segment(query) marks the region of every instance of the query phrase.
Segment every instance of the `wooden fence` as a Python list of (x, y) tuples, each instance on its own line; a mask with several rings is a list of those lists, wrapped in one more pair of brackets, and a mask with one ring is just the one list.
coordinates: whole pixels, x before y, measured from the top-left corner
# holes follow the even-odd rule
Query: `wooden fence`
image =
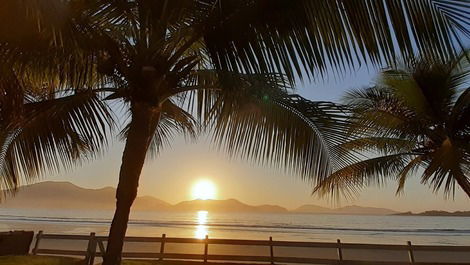
[[(445, 252), (465, 252), (470, 256), (470, 246), (444, 246), (412, 245), (409, 240), (406, 245), (378, 244), (367, 244), (343, 243), (338, 239), (336, 243), (305, 242), (279, 241), (274, 241), (271, 236), (268, 240), (243, 240), (221, 239), (209, 239), (206, 235), (206, 239), (180, 238), (175, 238), (167, 237), (164, 233), (161, 237), (126, 237), (124, 242), (156, 243), (160, 243), (160, 248), (154, 252), (123, 252), (121, 257), (135, 259), (157, 259), (161, 261), (173, 260), (184, 261), (199, 261), (200, 263), (223, 264), (223, 262), (240, 263), (254, 262), (271, 264), (280, 263), (315, 264), (359, 265), (408, 265), (412, 264), (429, 265), (470, 264), (470, 263), (430, 262), (419, 262), (415, 261), (415, 251)], [(102, 257), (105, 252), (105, 243), (108, 237), (100, 236), (96, 236), (94, 232), (89, 235), (73, 235), (45, 234), (41, 231), (36, 235), (36, 239), (32, 254), (37, 255), (47, 255), (80, 256), (85, 257), (85, 263), (89, 265), (94, 264), (95, 257)], [(408, 254), (408, 261), (390, 261), (376, 260), (372, 261), (350, 260), (343, 259), (343, 251), (351, 249), (369, 250), (406, 251)], [(270, 254), (269, 256), (227, 255), (220, 255), (210, 254), (210, 245), (224, 245), (253, 246), (266, 247)], [(276, 247), (322, 249), (335, 249), (337, 254), (335, 258), (317, 258), (285, 257), (276, 255), (275, 251)], [(44, 249), (40, 247), (41, 241), (45, 239), (52, 240), (73, 240), (88, 241), (87, 251), (71, 250)], [(169, 243), (186, 244), (203, 244), (204, 248), (203, 253), (199, 254), (191, 254), (173, 253), (165, 252), (165, 244)]]

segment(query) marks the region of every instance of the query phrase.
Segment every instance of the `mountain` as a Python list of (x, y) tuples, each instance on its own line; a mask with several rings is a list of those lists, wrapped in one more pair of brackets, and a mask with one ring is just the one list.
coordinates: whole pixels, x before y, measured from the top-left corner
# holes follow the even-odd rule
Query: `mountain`
[(432, 210), (434, 211), (427, 211), (419, 213), (417, 213), (407, 212), (394, 214), (394, 215), (401, 216), (449, 216), (466, 217), (470, 217), (470, 211), (458, 211), (454, 212), (440, 211)]
[[(28, 208), (77, 209), (104, 210), (111, 210), (115, 209), (115, 189), (110, 187), (99, 189), (85, 189), (68, 182), (43, 182), (26, 186), (20, 188), (17, 194), (13, 197), (8, 198), (0, 204), (1, 208)], [(137, 197), (132, 209), (139, 210), (167, 210), (171, 205), (161, 200), (149, 196)]]
[(369, 207), (365, 207), (353, 205), (352, 206), (348, 206), (339, 208), (332, 210), (339, 214), (358, 215), (390, 215), (398, 213), (394, 210), (383, 208)]
[(255, 206), (251, 206), (234, 199), (230, 199), (226, 200), (197, 200), (180, 202), (172, 207), (172, 210), (181, 211), (192, 211), (205, 210), (211, 212), (248, 212), (271, 213), (287, 213), (288, 210), (279, 206), (267, 205)]
[[(0, 208), (25, 208), (48, 209), (115, 210), (115, 188), (108, 187), (100, 189), (88, 189), (80, 187), (68, 182), (43, 182), (20, 188), (19, 192), (13, 197), (9, 198), (0, 204)], [(192, 211), (205, 210), (213, 212), (238, 212), (261, 213), (291, 213), (314, 214), (332, 214), (355, 215), (390, 215), (399, 213), (389, 209), (357, 206), (348, 206), (334, 209), (313, 205), (304, 205), (292, 211), (276, 205), (264, 205), (254, 206), (243, 203), (235, 199), (221, 200), (202, 200), (184, 201), (174, 205), (168, 203), (150, 196), (143, 196), (136, 198), (133, 206), (133, 210), (144, 211)]]
[(293, 211), (293, 212), (300, 213), (314, 213), (318, 214), (325, 213), (329, 213), (333, 210), (332, 209), (315, 205), (310, 205), (310, 204), (308, 205), (303, 205)]
[[(47, 209), (114, 210), (115, 208), (115, 195), (116, 189), (110, 187), (99, 189), (90, 189), (82, 188), (68, 182), (43, 182), (26, 186), (20, 188), (16, 196), (8, 198), (0, 204), (0, 208), (24, 208)], [(186, 211), (205, 210), (215, 212), (250, 212), (269, 213), (287, 213), (288, 210), (279, 206), (270, 205), (250, 206), (234, 199), (224, 200), (202, 200), (186, 201), (173, 205), (150, 196), (137, 197), (133, 205), (133, 210), (144, 211)]]
[(396, 214), (397, 212), (389, 209), (383, 208), (368, 207), (356, 206), (357, 205), (348, 206), (332, 209), (319, 206), (315, 205), (304, 205), (292, 211), (296, 213), (311, 214), (327, 214), (350, 215), (389, 215)]

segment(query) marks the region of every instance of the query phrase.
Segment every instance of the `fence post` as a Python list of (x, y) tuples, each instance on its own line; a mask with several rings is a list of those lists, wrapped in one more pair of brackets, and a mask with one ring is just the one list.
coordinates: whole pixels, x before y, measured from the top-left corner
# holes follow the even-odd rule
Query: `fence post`
[(342, 250), (341, 243), (340, 239), (337, 239), (337, 246), (338, 244), (337, 248), (338, 256), (339, 264), (342, 264), (343, 262), (342, 263), (343, 259), (343, 254)]
[(97, 240), (98, 245), (101, 255), (102, 259), (106, 253), (106, 251), (102, 240), (98, 239)]
[(160, 249), (160, 256), (159, 260), (162, 261), (163, 261), (164, 251), (165, 242), (166, 234), (162, 234)]
[(408, 248), (409, 260), (410, 264), (414, 264), (415, 262), (415, 260), (412, 247), (411, 241), (407, 241)]
[(41, 239), (43, 232), (42, 230), (37, 233), (36, 238), (35, 244), (33, 249), (32, 252), (33, 255), (37, 255), (37, 252), (39, 247), (39, 243)]
[(88, 243), (87, 252), (85, 258), (85, 264), (89, 265), (93, 265), (96, 253), (96, 243), (95, 234), (93, 231), (91, 234), (90, 232), (90, 237)]
[(272, 241), (273, 243), (272, 237), (269, 238), (270, 252), (270, 256), (271, 264), (274, 265), (274, 254), (273, 245)]
[(207, 263), (208, 257), (208, 235), (206, 235), (205, 238), (204, 254), (204, 263)]

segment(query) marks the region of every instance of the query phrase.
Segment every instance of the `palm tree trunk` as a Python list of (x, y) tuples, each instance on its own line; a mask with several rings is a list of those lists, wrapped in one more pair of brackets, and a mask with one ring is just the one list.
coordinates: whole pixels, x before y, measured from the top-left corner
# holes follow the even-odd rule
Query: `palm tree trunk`
[(127, 228), (129, 217), (131, 207), (137, 195), (139, 178), (145, 161), (146, 154), (160, 116), (160, 109), (143, 104), (136, 103), (131, 106), (132, 120), (129, 126), (127, 137), (120, 170), (118, 187), (116, 193), (116, 209), (109, 234), (106, 255), (105, 254), (103, 265), (119, 265), (123, 246), (123, 242)]

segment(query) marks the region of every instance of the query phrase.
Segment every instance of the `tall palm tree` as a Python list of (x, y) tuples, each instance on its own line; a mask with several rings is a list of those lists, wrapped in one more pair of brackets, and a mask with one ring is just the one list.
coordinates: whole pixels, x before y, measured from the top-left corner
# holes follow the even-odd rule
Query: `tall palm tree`
[[(344, 163), (330, 160), (337, 150), (329, 141), (336, 143), (344, 125), (342, 118), (330, 103), (313, 103), (291, 94), (296, 77), (315, 79), (329, 71), (344, 73), (363, 63), (375, 65), (393, 61), (396, 55), (410, 56), (417, 50), (424, 54), (438, 54), (442, 57), (452, 57), (462, 36), (469, 37), (467, 13), (469, 8), (465, 1), (428, 0), (424, 1), (386, 0), (382, 1), (362, 0), (297, 0), (178, 0), (60, 0), (44, 2), (35, 0), (4, 0), (0, 5), (0, 10), (11, 22), (0, 25), (1, 60), (21, 84), (25, 76), (32, 76), (34, 91), (23, 85), (9, 89), (19, 96), (15, 107), (0, 109), (15, 116), (2, 119), (2, 130), (9, 133), (1, 143), (3, 156), (2, 175), (8, 176), (7, 187), (16, 187), (19, 177), (35, 178), (57, 167), (57, 161), (62, 161), (62, 154), (74, 154), (64, 160), (66, 167), (100, 150), (106, 142), (108, 124), (112, 124), (109, 111), (100, 99), (122, 101), (128, 108), (131, 119), (122, 134), (126, 140), (116, 197), (117, 203), (104, 264), (118, 264), (131, 206), (137, 193), (139, 177), (149, 148), (158, 151), (172, 133), (184, 133), (194, 136), (200, 128), (211, 128), (216, 143), (227, 148), (229, 152), (281, 166), (309, 179), (322, 178)], [(52, 130), (59, 126), (51, 126), (48, 146), (33, 133), (26, 135), (28, 123), (24, 112), (32, 95), (36, 103), (51, 100), (49, 104), (87, 90), (91, 102), (68, 112), (72, 120), (78, 119), (84, 122), (72, 122), (67, 130), (60, 134), (65, 141), (57, 142)], [(67, 115), (56, 109), (51, 117), (62, 123)], [(13, 96), (2, 91), (0, 95), (7, 103)], [(313, 121), (303, 117), (303, 113), (316, 117)], [(37, 139), (30, 147), (22, 142)], [(41, 112), (35, 112), (35, 120), (40, 121)], [(11, 83), (5, 79), (5, 90)], [(15, 29), (14, 24), (27, 25)], [(45, 81), (49, 90), (40, 85)]]
[(383, 72), (376, 87), (352, 91), (347, 94), (345, 101), (352, 111), (351, 128), (353, 139), (342, 144), (341, 147), (349, 152), (365, 153), (365, 159), (355, 161), (333, 173), (316, 187), (316, 192), (323, 194), (350, 194), (365, 186), (372, 184), (382, 184), (388, 179), (396, 180), (398, 184), (397, 193), (402, 192), (409, 177), (415, 175), (420, 176), (422, 184), (427, 184), (436, 192), (442, 188), (446, 196), (455, 192), (456, 183), (470, 198), (470, 90), (469, 83), (470, 71), (469, 57), (464, 54), (461, 58), (443, 62), (433, 59), (421, 59)]

